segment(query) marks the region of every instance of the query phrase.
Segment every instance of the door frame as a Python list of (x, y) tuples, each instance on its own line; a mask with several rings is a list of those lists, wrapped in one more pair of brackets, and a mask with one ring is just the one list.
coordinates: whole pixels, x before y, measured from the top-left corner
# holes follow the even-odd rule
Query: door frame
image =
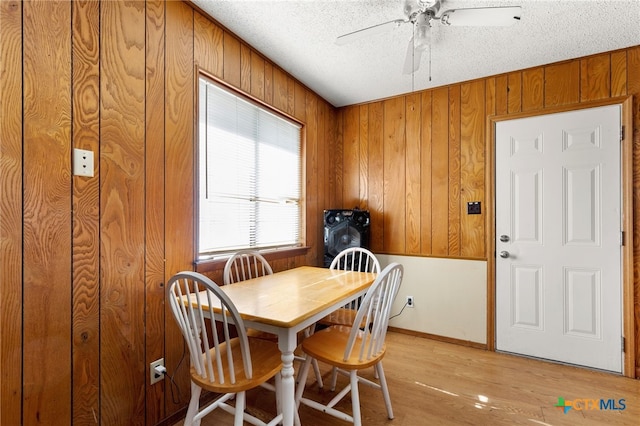
[(602, 106), (621, 105), (621, 119), (624, 131), (621, 143), (621, 187), (624, 242), (622, 249), (622, 312), (623, 319), (622, 328), (624, 336), (623, 375), (635, 379), (635, 342), (633, 262), (633, 196), (632, 143), (633, 127), (632, 114), (633, 96), (625, 96), (605, 100), (504, 115), (487, 116), (487, 138), (486, 143), (487, 163), (485, 181), (485, 189), (487, 200), (486, 212), (487, 282), (487, 348), (492, 351), (496, 351), (496, 255), (495, 232), (496, 228), (495, 195), (495, 132), (497, 122), (579, 110)]

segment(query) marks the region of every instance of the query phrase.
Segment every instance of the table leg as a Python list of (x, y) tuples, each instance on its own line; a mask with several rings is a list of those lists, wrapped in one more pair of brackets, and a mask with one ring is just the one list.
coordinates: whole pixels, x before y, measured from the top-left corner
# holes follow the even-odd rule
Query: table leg
[(283, 413), (283, 426), (293, 426), (295, 414), (295, 388), (294, 369), (293, 364), (294, 356), (293, 352), (296, 346), (296, 335), (287, 332), (279, 337), (279, 345), (283, 367), (281, 372), (282, 382), (282, 395), (281, 397)]

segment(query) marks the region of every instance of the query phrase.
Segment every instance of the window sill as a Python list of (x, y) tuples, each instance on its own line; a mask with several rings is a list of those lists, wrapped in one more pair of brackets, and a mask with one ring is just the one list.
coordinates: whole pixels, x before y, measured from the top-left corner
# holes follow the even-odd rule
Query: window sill
[[(310, 249), (310, 247), (304, 246), (303, 247), (299, 247), (266, 251), (259, 251), (269, 263), (280, 259), (306, 255)], [(210, 272), (223, 269), (227, 261), (228, 257), (223, 257), (215, 259), (196, 260), (194, 264), (196, 272), (203, 273)]]

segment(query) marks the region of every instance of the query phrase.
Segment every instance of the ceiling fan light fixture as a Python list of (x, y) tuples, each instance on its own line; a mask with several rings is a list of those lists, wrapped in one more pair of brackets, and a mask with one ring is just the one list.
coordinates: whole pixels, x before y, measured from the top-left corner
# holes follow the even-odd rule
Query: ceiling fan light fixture
[(419, 6), (422, 10), (433, 7), (437, 2), (437, 0), (418, 0), (417, 2)]
[(431, 30), (430, 32), (431, 27), (430, 20), (426, 19), (425, 20), (417, 22), (415, 27), (414, 46), (415, 49), (425, 50), (430, 46)]
[(455, 9), (444, 11), (440, 18), (441, 22), (445, 25), (456, 26), (509, 26), (520, 20), (522, 8), (518, 6), (514, 7), (493, 7), (465, 9)]

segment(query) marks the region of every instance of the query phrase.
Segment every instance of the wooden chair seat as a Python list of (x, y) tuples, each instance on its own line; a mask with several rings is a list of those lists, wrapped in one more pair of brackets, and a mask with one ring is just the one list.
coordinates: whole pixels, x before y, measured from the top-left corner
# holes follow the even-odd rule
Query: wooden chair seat
[[(200, 376), (195, 370), (195, 368), (191, 367), (191, 374), (192, 380), (204, 389), (217, 393), (235, 393), (254, 388), (266, 382), (275, 376), (282, 369), (281, 355), (277, 345), (272, 342), (266, 340), (254, 338), (249, 338), (249, 349), (251, 353), (253, 374), (251, 379), (246, 378), (240, 344), (240, 339), (234, 338), (227, 342), (221, 343), (218, 349), (226, 358), (227, 345), (230, 344), (233, 357), (233, 366), (236, 376), (236, 382), (232, 383), (231, 379), (228, 374), (229, 370), (225, 370), (224, 380), (219, 380), (213, 383)], [(215, 360), (215, 348), (211, 348), (211, 355)]]
[(302, 346), (303, 351), (307, 354), (318, 360), (339, 368), (360, 370), (373, 366), (383, 358), (386, 350), (385, 345), (374, 357), (360, 359), (360, 349), (363, 342), (361, 338), (357, 338), (349, 358), (345, 360), (344, 355), (352, 328), (348, 326), (332, 326), (317, 332), (310, 338), (303, 341)]

